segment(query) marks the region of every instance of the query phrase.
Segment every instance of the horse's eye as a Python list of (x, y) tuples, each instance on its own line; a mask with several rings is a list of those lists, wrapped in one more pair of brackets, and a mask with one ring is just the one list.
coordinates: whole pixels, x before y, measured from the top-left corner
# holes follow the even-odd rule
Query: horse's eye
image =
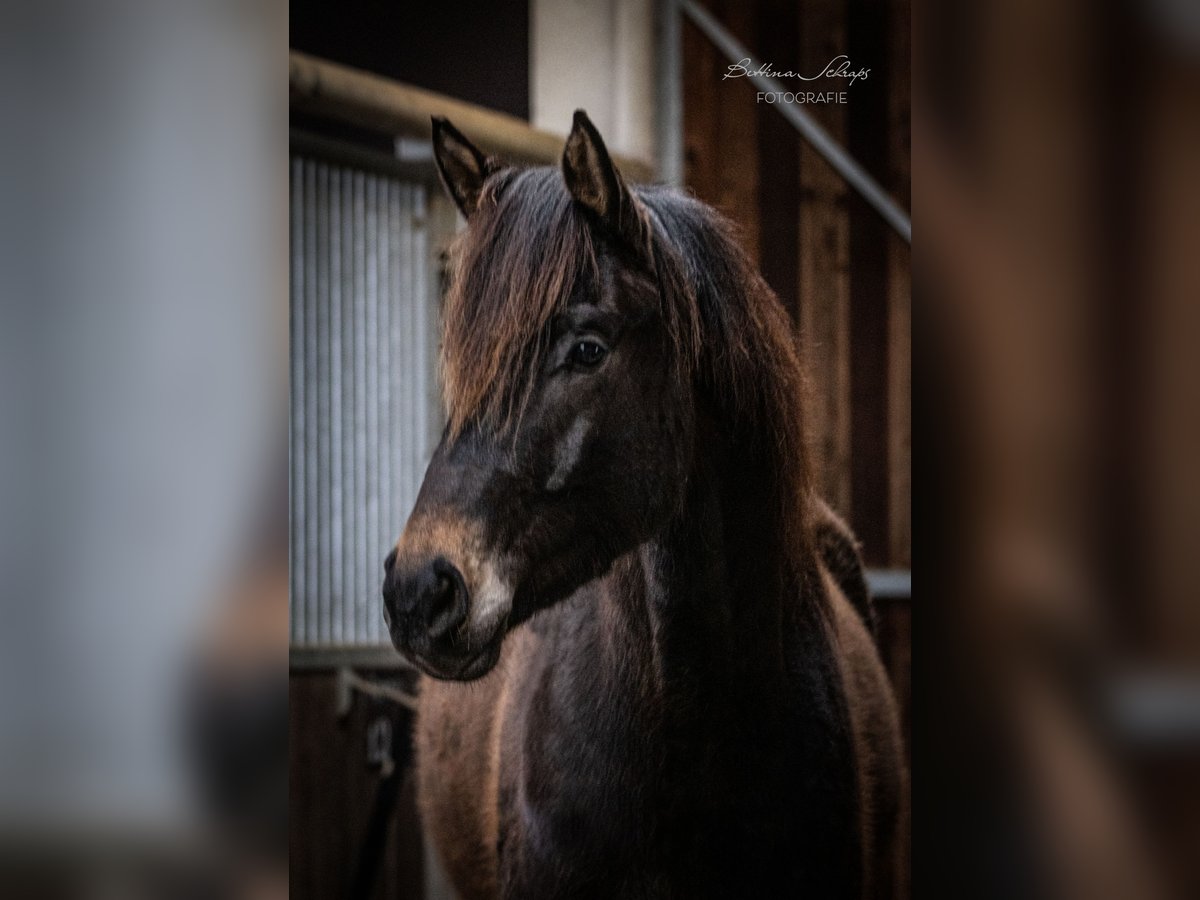
[(596, 366), (605, 356), (607, 352), (605, 348), (596, 342), (588, 340), (582, 340), (577, 342), (572, 346), (568, 355), (568, 361), (573, 365), (589, 368)]

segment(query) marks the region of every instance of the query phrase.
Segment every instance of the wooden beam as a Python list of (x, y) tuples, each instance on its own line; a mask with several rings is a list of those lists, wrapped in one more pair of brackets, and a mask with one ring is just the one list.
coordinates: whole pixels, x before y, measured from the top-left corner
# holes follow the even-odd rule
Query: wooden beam
[[(887, 565), (890, 552), (890, 485), (888, 467), (888, 379), (890, 362), (888, 324), (888, 243), (893, 232), (869, 204), (855, 194), (849, 204), (851, 396), (851, 498), (850, 523), (861, 542), (867, 565)], [(851, 59), (878, 60), (869, 79), (855, 85), (853, 102), (846, 105), (848, 150), (869, 172), (884, 172), (888, 163), (888, 90), (891, 74), (887, 55), (888, 17), (868, 0), (846, 0), (847, 54)]]
[[(851, 512), (851, 423), (850, 270), (848, 194), (846, 183), (806, 141), (799, 147), (799, 173), (801, 188), (798, 249), (800, 325), (806, 356), (816, 395), (810, 419), (823, 495), (833, 508), (849, 519)], [(800, 34), (799, 65), (815, 71), (846, 47), (846, 13), (844, 0), (818, 0), (797, 13)], [(845, 109), (837, 104), (810, 110), (834, 139), (844, 144), (846, 136)]]
[[(291, 106), (297, 110), (388, 133), (430, 137), (432, 116), (444, 116), (452, 120), (456, 127), (487, 152), (516, 161), (543, 164), (558, 164), (566, 136), (533, 128), (520, 119), (367, 72), (291, 50), (289, 57), (289, 90)], [(654, 177), (654, 168), (645, 161), (615, 154), (613, 158), (623, 173), (632, 181), (648, 181)]]
[[(721, 81), (727, 66), (719, 52), (692, 21), (684, 21), (682, 29), (684, 84), (684, 110), (685, 184), (701, 199), (713, 206), (737, 224), (740, 243), (756, 264), (761, 263), (759, 232), (760, 227), (757, 116), (753, 86), (745, 81)], [(754, 3), (712, 0), (711, 11), (743, 41), (752, 34)]]
[[(888, 334), (889, 356), (888, 393), (889, 541), (888, 561), (891, 566), (911, 566), (911, 247), (894, 237), (888, 240)], [(889, 188), (893, 197), (907, 208), (911, 208), (910, 167), (911, 49), (911, 0), (889, 0), (890, 20), (888, 31), (889, 98), (888, 102)]]
[[(802, 143), (799, 132), (771, 104), (757, 103), (757, 89), (745, 79), (738, 79), (746, 82), (744, 107), (753, 114), (757, 135), (756, 147), (757, 165), (755, 184), (758, 221), (759, 268), (764, 278), (774, 290), (794, 322), (799, 322), (799, 257), (798, 253), (801, 185), (799, 159)], [(796, 15), (794, 0), (756, 0), (754, 28), (748, 30), (755, 52), (767, 60), (794, 59), (800, 39), (800, 17)]]

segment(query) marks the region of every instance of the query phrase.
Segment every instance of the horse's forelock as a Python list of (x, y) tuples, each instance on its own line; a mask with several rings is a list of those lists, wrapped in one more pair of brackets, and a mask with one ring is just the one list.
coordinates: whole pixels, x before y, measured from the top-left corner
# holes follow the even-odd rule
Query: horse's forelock
[(504, 173), (484, 196), (486, 201), (453, 247), (451, 276), (446, 301), (441, 365), (450, 432), (457, 433), (474, 418), (502, 431), (519, 418), (546, 350), (545, 335), (553, 316), (564, 308), (579, 278), (594, 276), (597, 255), (586, 222), (574, 206), (557, 169), (547, 168)]

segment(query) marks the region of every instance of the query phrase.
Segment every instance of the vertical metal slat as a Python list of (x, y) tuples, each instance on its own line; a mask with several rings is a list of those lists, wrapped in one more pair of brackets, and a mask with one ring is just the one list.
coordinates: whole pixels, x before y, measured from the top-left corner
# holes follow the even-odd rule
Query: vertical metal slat
[(377, 177), (368, 174), (365, 179), (365, 240), (367, 288), (364, 329), (366, 382), (365, 389), (366, 449), (365, 539), (362, 548), (362, 572), (364, 581), (359, 599), (359, 634), (368, 639), (372, 637), (374, 618), (374, 593), (372, 589), (376, 561), (382, 558), (378, 553), (378, 517), (379, 495), (378, 460), (378, 320), (379, 286)]
[(332, 641), (331, 613), (332, 607), (330, 566), (331, 522), (330, 495), (332, 480), (329, 468), (330, 442), (330, 288), (329, 171), (326, 165), (318, 164), (316, 168), (317, 306), (317, 412), (318, 433), (316, 466), (317, 474), (317, 545), (318, 581), (316, 587), (320, 621), (320, 633), (325, 641)]
[(305, 416), (305, 457), (304, 487), (305, 505), (308, 512), (305, 521), (305, 583), (304, 596), (308, 634), (313, 635), (314, 627), (320, 628), (317, 608), (319, 556), (315, 553), (319, 512), (316, 504), (317, 484), (317, 461), (312, 449), (317, 447), (318, 432), (316, 384), (317, 374), (317, 316), (316, 165), (307, 161), (304, 168), (305, 217), (304, 266), (305, 273), (304, 292), (305, 326), (304, 342), (306, 387), (304, 400)]
[(304, 397), (306, 386), (304, 366), (304, 312), (302, 300), (304, 281), (304, 260), (303, 247), (304, 227), (303, 162), (296, 158), (291, 165), (291, 208), (292, 222), (290, 308), (291, 320), (291, 444), (290, 448), (291, 546), (290, 562), (291, 612), (291, 633), (293, 642), (302, 643), (306, 641), (304, 608), (305, 584), (304, 578), (306, 545), (303, 539), (303, 526), (308, 514), (304, 499), (304, 463), (307, 452), (304, 443)]
[(353, 173), (345, 169), (342, 174), (343, 264), (343, 294), (341, 307), (342, 329), (342, 480), (343, 514), (342, 530), (343, 544), (343, 585), (340, 612), (346, 642), (354, 640), (353, 609), (356, 561), (354, 519), (356, 500), (354, 485), (354, 397), (355, 393), (354, 308), (357, 285), (354, 245), (354, 212)]
[(331, 639), (335, 645), (350, 641), (351, 635), (345, 632), (340, 611), (344, 596), (343, 549), (342, 437), (344, 408), (342, 400), (342, 364), (343, 243), (342, 174), (336, 167), (330, 173), (329, 211), (330, 215), (330, 285), (328, 319), (329, 325), (329, 446), (328, 469), (330, 476), (330, 532), (329, 557), (322, 562), (329, 570)]
[(442, 414), (436, 392), (437, 269), (432, 256), (433, 236), (447, 225), (429, 211), (425, 186), (296, 156), (291, 164), (291, 452), (289, 463), (292, 502), (291, 551), (291, 640), (295, 645), (377, 645), (387, 640), (380, 610), (381, 561), (399, 535), (414, 504)]
[(366, 550), (366, 463), (367, 425), (365, 412), (366, 402), (366, 344), (365, 325), (367, 300), (366, 289), (365, 174), (357, 171), (354, 176), (354, 235), (356, 286), (354, 301), (354, 359), (355, 363), (354, 436), (354, 501), (355, 567), (354, 592), (351, 601), (355, 635), (362, 634), (362, 596), (365, 584)]
[[(376, 443), (378, 474), (376, 530), (377, 551), (373, 561), (375, 584), (379, 583), (381, 562), (387, 551), (389, 524), (387, 512), (391, 499), (390, 455), (387, 451), (390, 442), (389, 389), (389, 376), (392, 368), (388, 344), (390, 315), (392, 300), (390, 289), (390, 209), (388, 201), (389, 179), (380, 178), (377, 184), (376, 197), (379, 226), (376, 230), (379, 266), (379, 303), (376, 335), (377, 345), (377, 391), (375, 399), (378, 427), (378, 439)], [(379, 608), (380, 596), (376, 590), (370, 597), (370, 635), (373, 642), (378, 643), (382, 640), (382, 619)]]

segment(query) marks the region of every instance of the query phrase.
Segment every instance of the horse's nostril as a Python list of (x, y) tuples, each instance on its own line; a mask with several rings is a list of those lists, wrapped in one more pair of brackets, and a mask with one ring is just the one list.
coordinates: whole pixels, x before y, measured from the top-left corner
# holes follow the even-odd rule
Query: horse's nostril
[(433, 642), (454, 637), (468, 617), (469, 593), (460, 571), (442, 557), (415, 569), (407, 563), (399, 563), (394, 550), (385, 561), (386, 574), (383, 587), (385, 615), (389, 627), (409, 640), (425, 640)]
[(458, 628), (467, 616), (467, 591), (461, 575), (455, 567), (439, 559), (434, 565), (433, 572), (435, 578), (426, 598), (425, 616), (430, 637), (436, 640), (449, 634)]
[(384, 568), (385, 574), (390, 574), (396, 562), (398, 550), (394, 546), (393, 549), (389, 552), (384, 561)]

